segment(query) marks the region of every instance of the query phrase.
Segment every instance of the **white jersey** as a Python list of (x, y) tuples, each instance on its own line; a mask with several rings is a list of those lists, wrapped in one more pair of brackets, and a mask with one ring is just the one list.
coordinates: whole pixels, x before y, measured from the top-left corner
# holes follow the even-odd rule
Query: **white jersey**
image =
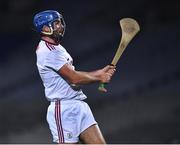
[(77, 87), (74, 87), (63, 78), (58, 72), (64, 64), (70, 64), (74, 70), (73, 61), (73, 59), (72, 58), (63, 46), (51, 44), (43, 40), (42, 39), (39, 43), (39, 44), (36, 51), (37, 59), (37, 65), (39, 72), (40, 75), (43, 82), (43, 84), (45, 88), (45, 93), (46, 97), (49, 101), (62, 100), (68, 100), (72, 99), (77, 100), (83, 100), (88, 97), (82, 92), (82, 90)]

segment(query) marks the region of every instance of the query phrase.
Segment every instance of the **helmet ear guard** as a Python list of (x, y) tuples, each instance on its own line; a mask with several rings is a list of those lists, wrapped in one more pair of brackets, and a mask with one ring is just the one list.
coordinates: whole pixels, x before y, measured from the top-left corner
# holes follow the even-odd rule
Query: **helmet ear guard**
[[(42, 34), (47, 35), (52, 35), (53, 34), (53, 30), (52, 26), (48, 26), (44, 25), (41, 32)], [(43, 30), (43, 29), (47, 29), (48, 27), (49, 31)], [(46, 27), (47, 28), (45, 28), (45, 27)]]

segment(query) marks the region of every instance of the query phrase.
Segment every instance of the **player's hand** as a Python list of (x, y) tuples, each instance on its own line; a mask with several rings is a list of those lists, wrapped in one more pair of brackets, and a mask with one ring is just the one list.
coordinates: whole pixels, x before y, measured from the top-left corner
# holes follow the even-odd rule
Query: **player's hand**
[(109, 83), (116, 70), (116, 68), (115, 70), (116, 66), (108, 65), (107, 66), (102, 69), (101, 68), (101, 73), (100, 78), (101, 76), (101, 81), (99, 82), (104, 83)]
[(116, 68), (115, 70), (116, 66), (111, 66), (111, 67), (108, 71), (107, 69), (107, 73), (109, 73), (113, 76), (116, 70)]

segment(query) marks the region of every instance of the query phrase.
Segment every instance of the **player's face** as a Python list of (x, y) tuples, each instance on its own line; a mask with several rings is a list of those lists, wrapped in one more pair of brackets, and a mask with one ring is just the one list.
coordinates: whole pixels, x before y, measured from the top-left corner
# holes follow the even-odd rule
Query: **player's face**
[(54, 31), (55, 31), (61, 35), (63, 33), (64, 29), (62, 25), (60, 20), (56, 20), (53, 24), (54, 25), (53, 28), (54, 26)]

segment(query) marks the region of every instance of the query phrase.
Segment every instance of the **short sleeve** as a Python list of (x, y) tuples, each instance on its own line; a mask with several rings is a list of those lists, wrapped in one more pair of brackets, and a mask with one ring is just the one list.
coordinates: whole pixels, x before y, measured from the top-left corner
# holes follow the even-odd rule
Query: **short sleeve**
[(57, 71), (65, 64), (67, 63), (67, 59), (65, 57), (62, 52), (58, 51), (53, 51), (47, 55), (45, 62), (45, 66), (49, 68), (53, 69)]

